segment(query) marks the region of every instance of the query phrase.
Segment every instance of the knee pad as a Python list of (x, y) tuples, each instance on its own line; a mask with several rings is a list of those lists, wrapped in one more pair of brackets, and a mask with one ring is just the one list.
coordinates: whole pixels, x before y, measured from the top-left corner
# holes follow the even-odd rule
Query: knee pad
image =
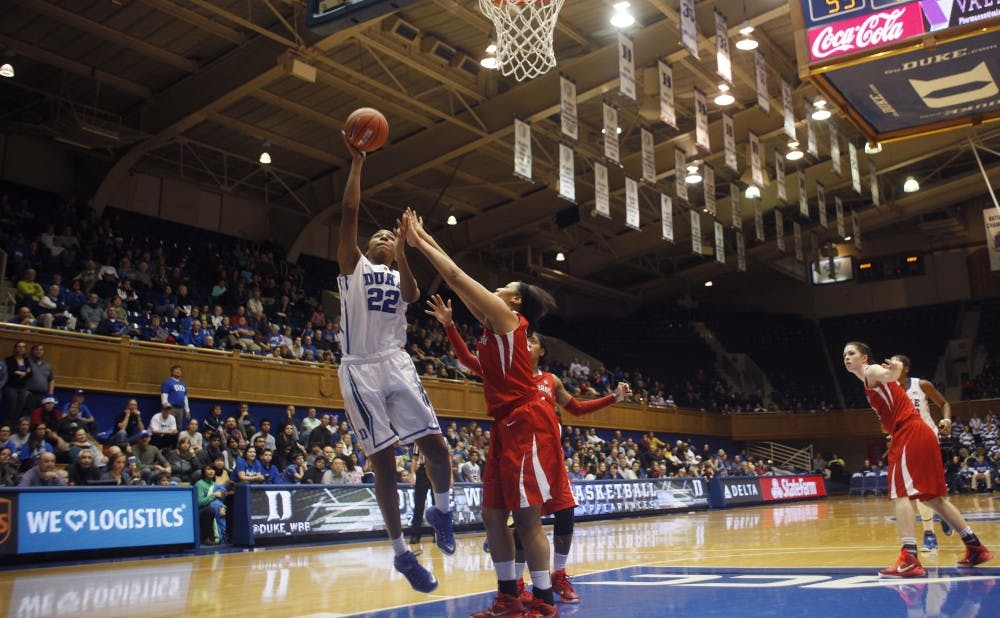
[(573, 535), (575, 517), (574, 516), (575, 507), (572, 507), (558, 511), (554, 515), (554, 519), (553, 534), (559, 536), (569, 536)]

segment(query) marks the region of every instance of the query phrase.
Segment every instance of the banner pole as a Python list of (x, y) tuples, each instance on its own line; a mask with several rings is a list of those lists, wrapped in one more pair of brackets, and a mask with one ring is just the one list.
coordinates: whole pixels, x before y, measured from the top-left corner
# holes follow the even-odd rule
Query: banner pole
[(970, 137), (968, 139), (980, 170), (986, 184), (995, 207), (999, 213), (1000, 211), (1000, 205), (997, 198), (996, 193), (993, 189), (992, 185), (979, 156), (977, 147)]

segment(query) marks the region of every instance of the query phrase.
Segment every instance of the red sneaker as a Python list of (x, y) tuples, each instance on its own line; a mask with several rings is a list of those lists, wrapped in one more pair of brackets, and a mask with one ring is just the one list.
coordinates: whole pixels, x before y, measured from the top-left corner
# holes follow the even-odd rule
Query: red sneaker
[(520, 599), (498, 591), (495, 601), (489, 609), (477, 613), (471, 614), (470, 618), (520, 617), (524, 615), (525, 609)]
[(880, 577), (891, 578), (907, 578), (922, 577), (926, 576), (926, 571), (921, 565), (918, 559), (905, 550), (902, 550), (899, 557), (894, 565), (879, 571)]
[(993, 555), (986, 547), (981, 545), (975, 546), (968, 546), (967, 544), (965, 557), (956, 564), (960, 567), (972, 567), (986, 562), (992, 559)]
[(529, 606), (534, 600), (533, 594), (529, 591), (527, 591), (523, 578), (519, 578), (517, 581), (518, 597), (525, 607)]
[(558, 609), (554, 606), (546, 603), (540, 599), (535, 598), (530, 605), (526, 606), (523, 616), (526, 618), (559, 618), (560, 615)]
[(551, 579), (552, 583), (553, 591), (557, 597), (557, 601), (562, 603), (573, 604), (580, 602), (580, 596), (576, 593), (569, 580), (569, 577), (564, 569), (552, 573)]

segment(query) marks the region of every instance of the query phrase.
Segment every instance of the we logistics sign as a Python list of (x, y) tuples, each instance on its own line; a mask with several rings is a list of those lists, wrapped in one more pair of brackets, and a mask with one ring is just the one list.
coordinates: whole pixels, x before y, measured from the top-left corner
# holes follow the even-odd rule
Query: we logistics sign
[(716, 508), (737, 505), (749, 505), (780, 501), (823, 497), (827, 495), (822, 475), (798, 475), (796, 476), (735, 477), (714, 477), (710, 484), (711, 506)]
[(196, 508), (191, 488), (159, 488), (101, 489), (75, 488), (67, 489), (45, 489), (0, 493), (6, 522), (6, 534), (0, 531), (0, 553), (23, 554), (166, 545), (192, 545), (196, 543)]

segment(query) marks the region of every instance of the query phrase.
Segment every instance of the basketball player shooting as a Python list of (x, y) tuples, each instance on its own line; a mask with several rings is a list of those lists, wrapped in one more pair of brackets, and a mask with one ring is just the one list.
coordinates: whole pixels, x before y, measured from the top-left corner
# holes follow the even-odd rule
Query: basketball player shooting
[[(376, 498), (395, 553), (394, 566), (417, 591), (429, 593), (438, 586), (437, 578), (422, 566), (404, 540), (396, 487), (395, 444), (416, 442), (426, 458), (427, 471), (432, 486), (434, 505), (427, 510), (426, 517), (433, 529), (437, 545), (443, 553), (450, 555), (456, 551), (450, 507), (451, 470), (448, 452), (437, 418), (410, 358), (404, 350), (406, 339), (406, 306), (419, 298), (420, 292), (405, 255), (405, 240), (401, 234), (387, 229), (378, 230), (369, 240), (364, 254), (357, 243), (359, 209), (361, 198), (361, 172), (366, 159), (365, 153), (354, 146), (345, 136), (344, 140), (353, 159), (344, 194), (338, 253), (341, 318), (344, 331), (344, 354), (338, 374), (348, 421), (374, 468)], [(394, 260), (399, 270), (390, 268)]]

